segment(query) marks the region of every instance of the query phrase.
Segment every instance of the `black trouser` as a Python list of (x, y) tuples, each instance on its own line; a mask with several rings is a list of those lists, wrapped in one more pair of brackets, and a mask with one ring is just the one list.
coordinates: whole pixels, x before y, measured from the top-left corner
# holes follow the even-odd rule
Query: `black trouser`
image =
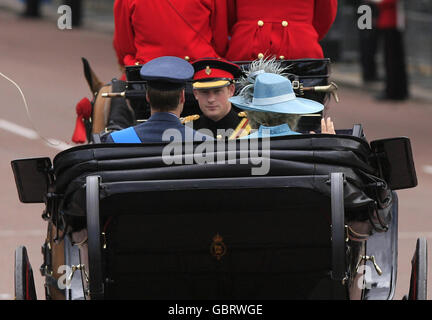
[(72, 26), (80, 26), (82, 21), (82, 1), (80, 0), (64, 0), (64, 4), (70, 6), (72, 11)]
[(31, 17), (39, 17), (40, 15), (40, 0), (26, 0), (26, 8), (24, 14), (24, 16)]
[(377, 80), (378, 76), (377, 72), (376, 55), (378, 46), (379, 34), (378, 29), (374, 28), (369, 30), (370, 29), (361, 30), (359, 35), (360, 41), (360, 60), (362, 68), (362, 77), (364, 82), (373, 80)]
[(408, 97), (408, 83), (405, 56), (405, 51), (402, 32), (395, 28), (381, 29), (380, 32), (382, 36), (384, 44), (384, 55), (386, 75), (386, 86), (385, 93), (388, 98), (397, 99), (404, 99)]
[(377, 80), (378, 77), (376, 60), (376, 56), (378, 48), (379, 35), (379, 31), (376, 27), (376, 20), (378, 16), (379, 12), (377, 6), (367, 1), (360, 1), (359, 5), (365, 4), (369, 6), (372, 11), (373, 22), (372, 29), (368, 29), (360, 30), (359, 35), (360, 45), (360, 59), (362, 70), (362, 77), (364, 82), (373, 80)]

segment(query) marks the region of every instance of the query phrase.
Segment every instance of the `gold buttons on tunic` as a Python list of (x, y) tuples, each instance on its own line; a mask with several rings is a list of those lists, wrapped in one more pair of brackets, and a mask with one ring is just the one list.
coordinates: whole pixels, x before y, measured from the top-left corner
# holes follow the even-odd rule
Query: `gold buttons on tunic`
[(191, 60), (190, 59), (190, 57), (189, 56), (185, 56), (184, 60), (185, 59), (187, 61)]
[(282, 21), (282, 25), (283, 27), (287, 27), (288, 26), (288, 22), (286, 21)]
[(280, 60), (284, 60), (285, 58), (282, 54), (279, 58)]
[(264, 58), (264, 54), (262, 53), (260, 53), (257, 55), (258, 59), (263, 59)]
[(257, 23), (259, 27), (262, 27), (264, 24), (265, 23), (261, 20), (260, 19)]

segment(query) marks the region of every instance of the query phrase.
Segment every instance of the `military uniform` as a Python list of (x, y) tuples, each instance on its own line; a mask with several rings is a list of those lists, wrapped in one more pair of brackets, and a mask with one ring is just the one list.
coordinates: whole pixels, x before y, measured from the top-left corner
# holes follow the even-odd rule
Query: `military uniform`
[[(179, 119), (174, 114), (167, 112), (157, 112), (148, 119), (147, 121), (136, 126), (113, 132), (107, 136), (104, 140), (105, 143), (136, 143), (159, 142), (168, 142), (175, 138), (184, 141), (201, 141), (211, 139), (211, 138), (182, 125)], [(172, 130), (176, 130), (176, 135), (169, 135), (167, 130)]]
[(319, 42), (326, 34), (330, 28), (336, 16), (337, 8), (337, 0), (274, 0), (270, 1), (262, 0), (232, 0), (228, 2), (229, 6), (230, 33), (231, 37), (228, 50), (225, 58), (231, 61), (239, 61), (260, 59), (266, 56), (274, 56), (281, 59), (323, 58), (323, 52)]
[[(192, 125), (194, 130), (200, 130), (205, 129), (210, 130), (215, 138), (220, 139), (222, 138), (235, 139), (249, 134), (251, 129), (245, 112), (238, 112), (233, 109), (231, 104), (228, 100), (221, 103), (225, 106), (221, 109), (228, 111), (224, 117), (216, 121), (211, 119), (210, 116), (205, 114), (205, 109), (200, 105), (203, 115), (193, 115), (185, 118), (183, 122), (188, 125)], [(211, 90), (226, 87), (232, 85), (235, 79), (241, 76), (242, 72), (239, 66), (226, 60), (219, 58), (203, 58), (192, 63), (195, 71), (194, 78), (193, 89), (198, 91), (203, 90)], [(220, 131), (224, 131), (223, 135)]]
[[(136, 126), (113, 132), (108, 135), (103, 137), (103, 142), (110, 143), (131, 143), (172, 141), (174, 139), (181, 141), (200, 141), (212, 139), (182, 125), (180, 120), (175, 113), (180, 111), (180, 105), (176, 110), (166, 111), (163, 112), (153, 109), (150, 99), (150, 106), (152, 110), (152, 115), (147, 121)], [(154, 59), (144, 65), (140, 71), (141, 78), (147, 82), (147, 86), (160, 91), (169, 90), (181, 90), (192, 77), (195, 71), (188, 62), (177, 57), (172, 57), (168, 56)]]
[(115, 25), (113, 45), (117, 54), (119, 65), (125, 66), (145, 63), (160, 56), (174, 56), (192, 61), (204, 57), (217, 57), (225, 55), (228, 39), (228, 31), (226, 2), (222, 0), (134, 0), (116, 0), (114, 6), (114, 13)]
[[(182, 121), (185, 125), (190, 125), (193, 129), (197, 131), (202, 129), (206, 129), (210, 130), (215, 138), (220, 139), (222, 138), (235, 139), (245, 136), (249, 134), (251, 129), (245, 112), (237, 112), (233, 109), (225, 116), (225, 117), (218, 121), (214, 121), (210, 119), (203, 115), (192, 115), (184, 118)], [(217, 130), (225, 130), (225, 135), (221, 135)]]
[(409, 97), (408, 82), (408, 78), (406, 68), (406, 63), (405, 50), (403, 38), (404, 21), (403, 16), (403, 5), (401, 1), (397, 0), (383, 0), (378, 4), (379, 12), (377, 27), (384, 41), (384, 55), (386, 79), (385, 92), (382, 98), (396, 100), (403, 100)]

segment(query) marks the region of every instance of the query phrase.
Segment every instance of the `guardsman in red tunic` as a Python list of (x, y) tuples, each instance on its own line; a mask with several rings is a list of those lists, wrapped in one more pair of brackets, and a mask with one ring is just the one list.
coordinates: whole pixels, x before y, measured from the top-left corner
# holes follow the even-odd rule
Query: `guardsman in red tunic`
[(323, 51), (318, 41), (324, 38), (334, 21), (337, 11), (337, 0), (229, 0), (229, 19), (231, 40), (225, 58), (231, 61), (253, 60), (271, 56), (282, 59), (323, 58)]
[(143, 64), (155, 58), (162, 56), (174, 56), (193, 61), (203, 57), (221, 57), (225, 52), (228, 38), (227, 13), (226, 1), (221, 0), (116, 0), (114, 6), (115, 29), (113, 42), (120, 66)]
[(386, 85), (385, 92), (377, 98), (381, 100), (404, 100), (409, 97), (408, 80), (406, 69), (405, 52), (403, 37), (404, 22), (402, 1), (396, 0), (382, 0), (378, 2), (379, 14), (377, 23), (377, 27), (383, 39), (384, 45), (384, 54), (386, 78)]

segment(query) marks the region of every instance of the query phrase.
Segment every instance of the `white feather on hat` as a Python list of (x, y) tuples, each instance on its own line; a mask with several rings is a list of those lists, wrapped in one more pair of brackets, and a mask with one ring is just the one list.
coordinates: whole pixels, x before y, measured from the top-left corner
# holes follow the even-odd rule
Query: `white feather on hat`
[(243, 70), (244, 72), (244, 76), (240, 78), (237, 82), (241, 88), (238, 96), (242, 96), (245, 101), (252, 102), (253, 97), (254, 93), (254, 88), (255, 80), (258, 75), (262, 73), (272, 73), (280, 75), (286, 77), (291, 73), (286, 72), (291, 66), (283, 67), (280, 62), (274, 57), (273, 58), (269, 58), (252, 61), (247, 70)]

